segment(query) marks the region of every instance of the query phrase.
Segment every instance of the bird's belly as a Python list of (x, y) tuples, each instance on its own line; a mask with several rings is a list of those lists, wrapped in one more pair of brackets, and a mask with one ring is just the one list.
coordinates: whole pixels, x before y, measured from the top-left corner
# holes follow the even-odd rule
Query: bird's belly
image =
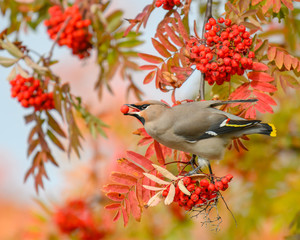
[(188, 142), (183, 139), (175, 137), (171, 138), (170, 139), (168, 134), (164, 134), (157, 136), (157, 134), (154, 138), (154, 139), (167, 147), (189, 153), (195, 154), (203, 158), (210, 160), (215, 160), (222, 159), (224, 155), (226, 148), (228, 145), (230, 141), (229, 139), (224, 139), (217, 137), (210, 138), (198, 141), (194, 143)]

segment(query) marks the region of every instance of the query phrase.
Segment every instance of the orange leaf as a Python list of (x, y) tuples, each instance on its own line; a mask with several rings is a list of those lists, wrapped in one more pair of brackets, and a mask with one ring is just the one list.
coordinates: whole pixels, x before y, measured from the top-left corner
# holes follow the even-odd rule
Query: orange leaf
[(253, 62), (253, 67), (251, 68), (255, 71), (267, 71), (269, 69), (268, 66), (262, 63), (257, 62)]
[(279, 0), (273, 0), (273, 12), (278, 13), (280, 11), (281, 5), (281, 1)]
[(251, 2), (252, 6), (256, 5), (262, 1), (263, 0), (252, 0)]
[(143, 84), (147, 84), (151, 82), (154, 78), (155, 77), (156, 71), (155, 70), (150, 72), (149, 72), (144, 79)]
[(284, 60), (284, 53), (281, 51), (277, 51), (277, 54), (275, 60), (276, 66), (280, 69), (282, 68)]
[(297, 58), (293, 57), (292, 58), (292, 65), (293, 69), (296, 69), (299, 63), (299, 60)]
[(136, 184), (137, 180), (136, 178), (132, 176), (125, 173), (116, 172), (112, 172), (110, 178), (113, 182), (116, 182), (124, 185), (131, 186)]
[(127, 154), (128, 158), (129, 158), (134, 162), (138, 164), (148, 170), (152, 170), (153, 169), (152, 162), (148, 159), (145, 157), (144, 156), (132, 151), (127, 151)]
[(184, 45), (183, 41), (182, 40), (179, 36), (177, 36), (175, 32), (170, 26), (166, 24), (165, 27), (166, 32), (173, 43), (180, 47), (183, 47)]
[(114, 222), (118, 220), (120, 218), (121, 214), (120, 210), (119, 209), (113, 219)]
[(284, 57), (284, 65), (288, 71), (289, 70), (291, 69), (292, 62), (292, 58), (289, 54), (285, 54)]
[(135, 191), (130, 191), (128, 195), (128, 198), (130, 205), (131, 212), (136, 221), (140, 221), (141, 219), (141, 210), (140, 205), (137, 199), (137, 197)]
[(143, 174), (144, 170), (138, 166), (128, 160), (124, 158), (120, 159), (118, 159), (118, 165), (119, 163), (121, 170), (122, 168), (122, 172), (126, 172), (128, 174), (132, 175), (136, 177), (143, 177)]
[(267, 55), (268, 55), (268, 57), (269, 61), (273, 61), (275, 58), (277, 50), (276, 47), (269, 47)]
[(262, 10), (264, 14), (265, 14), (272, 5), (273, 4), (273, 0), (267, 0), (265, 4), (263, 5)]
[(177, 47), (172, 44), (168, 39), (168, 38), (161, 33), (162, 32), (157, 32), (157, 36), (163, 45), (170, 51), (175, 52), (177, 51)]
[(153, 38), (151, 38), (153, 46), (154, 46), (158, 53), (162, 55), (163, 57), (168, 58), (171, 56), (171, 53), (167, 50), (165, 46), (155, 39)]
[(257, 72), (253, 71), (253, 72), (248, 73), (248, 78), (254, 81), (258, 81), (269, 82), (273, 81), (274, 79), (272, 76), (267, 73), (261, 72)]
[(123, 219), (124, 223), (124, 227), (127, 226), (129, 219), (128, 213), (127, 212), (125, 208), (124, 207), (120, 208), (122, 209)]
[(122, 193), (127, 193), (129, 190), (129, 186), (118, 184), (108, 184), (104, 186), (103, 189), (103, 190), (107, 192)]
[(157, 66), (155, 65), (143, 65), (139, 67), (141, 70), (150, 70), (157, 69)]
[(158, 64), (163, 62), (163, 59), (159, 57), (153, 55), (142, 53), (138, 53), (138, 56), (144, 60), (148, 62)]
[(189, 40), (188, 34), (186, 30), (179, 14), (176, 10), (174, 13), (174, 15), (178, 22), (178, 25), (179, 31), (181, 35), (186, 42), (190, 41)]
[(108, 205), (107, 206), (106, 204), (105, 209), (110, 210), (115, 210), (120, 208), (121, 206), (121, 204), (119, 203), (113, 203)]
[(255, 106), (250, 106), (247, 110), (245, 114), (245, 118), (248, 119), (255, 119), (256, 117), (256, 111), (254, 107)]
[(119, 193), (115, 192), (110, 192), (106, 194), (107, 197), (114, 201), (122, 201), (125, 197), (125, 196)]
[(154, 147), (158, 162), (162, 165), (166, 164), (165, 163), (165, 160), (163, 154), (160, 144), (155, 140), (154, 141)]

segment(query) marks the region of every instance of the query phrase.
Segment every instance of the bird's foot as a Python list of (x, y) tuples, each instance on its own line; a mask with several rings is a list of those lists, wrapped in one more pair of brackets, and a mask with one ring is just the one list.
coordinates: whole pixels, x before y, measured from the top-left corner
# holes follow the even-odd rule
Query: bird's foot
[(194, 171), (195, 169), (195, 164), (197, 166), (195, 161), (196, 157), (196, 156), (197, 155), (193, 154), (191, 159), (190, 159), (189, 163), (193, 169)]
[(200, 170), (201, 172), (201, 168), (205, 167), (205, 166), (209, 165), (209, 161), (203, 158), (200, 158), (198, 155), (198, 165), (195, 169), (194, 165), (195, 163), (195, 157), (197, 156), (193, 155), (192, 160), (191, 158), (190, 162), (192, 166), (193, 170), (187, 173), (186, 176), (188, 176), (199, 173)]

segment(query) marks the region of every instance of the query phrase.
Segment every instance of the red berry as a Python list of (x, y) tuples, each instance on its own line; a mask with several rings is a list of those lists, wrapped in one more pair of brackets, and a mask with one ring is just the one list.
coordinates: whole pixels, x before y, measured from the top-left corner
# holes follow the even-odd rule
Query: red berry
[(215, 191), (215, 185), (212, 183), (210, 183), (207, 188), (209, 192), (210, 191), (212, 192)]
[(228, 179), (225, 177), (221, 179), (221, 182), (224, 184), (228, 184), (229, 180), (228, 182)]
[(129, 111), (129, 107), (126, 105), (122, 105), (120, 109), (120, 110), (123, 114), (127, 114)]
[(187, 190), (190, 192), (194, 191), (195, 189), (195, 185), (194, 184), (190, 184), (187, 186)]
[(199, 199), (199, 195), (194, 193), (195, 194), (192, 194), (190, 198), (193, 202), (197, 202)]
[(215, 25), (216, 25), (216, 20), (214, 18), (210, 18), (209, 21), (209, 22), (212, 26)]
[(188, 199), (187, 206), (189, 207), (193, 207), (195, 205), (194, 201), (190, 199), (189, 201)]
[(225, 191), (228, 187), (228, 183), (224, 184), (223, 183), (223, 188), (220, 190)]
[(209, 181), (206, 179), (202, 179), (200, 182), (200, 186), (204, 188), (207, 188), (209, 184)]
[(229, 182), (232, 180), (233, 176), (231, 174), (227, 174), (225, 177), (227, 178)]
[(224, 189), (223, 188), (223, 183), (221, 181), (217, 181), (215, 184), (215, 188), (218, 190)]
[(201, 192), (202, 191), (200, 187), (196, 187), (194, 193), (195, 194), (199, 195)]
[(231, 24), (231, 20), (229, 19), (225, 19), (224, 23), (226, 26), (230, 26)]
[(189, 177), (184, 177), (183, 180), (184, 185), (186, 186), (190, 184), (191, 180), (191, 178)]
[(168, 190), (164, 190), (162, 194), (163, 197), (167, 197), (167, 196), (169, 192)]
[(210, 23), (206, 23), (205, 26), (205, 30), (211, 30), (212, 27)]
[(245, 32), (246, 27), (244, 25), (240, 25), (239, 27), (238, 25), (238, 31), (241, 32)]
[(248, 58), (254, 58), (255, 57), (255, 53), (251, 51), (249, 51), (248, 56)]
[(218, 20), (219, 23), (224, 23), (224, 18), (220, 17)]

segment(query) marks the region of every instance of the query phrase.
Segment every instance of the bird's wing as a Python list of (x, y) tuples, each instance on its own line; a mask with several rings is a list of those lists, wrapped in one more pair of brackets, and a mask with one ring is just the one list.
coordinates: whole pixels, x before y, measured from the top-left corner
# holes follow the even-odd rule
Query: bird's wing
[(256, 120), (236, 119), (232, 119), (225, 115), (225, 112), (219, 111), (220, 112), (211, 111), (210, 108), (203, 109), (203, 108), (199, 109), (192, 107), (186, 107), (179, 109), (178, 107), (176, 114), (175, 113), (176, 119), (174, 125), (173, 131), (175, 135), (184, 138), (187, 142), (192, 142), (217, 136), (225, 134), (232, 133), (239, 131), (245, 128), (248, 128), (256, 124), (261, 121)]

